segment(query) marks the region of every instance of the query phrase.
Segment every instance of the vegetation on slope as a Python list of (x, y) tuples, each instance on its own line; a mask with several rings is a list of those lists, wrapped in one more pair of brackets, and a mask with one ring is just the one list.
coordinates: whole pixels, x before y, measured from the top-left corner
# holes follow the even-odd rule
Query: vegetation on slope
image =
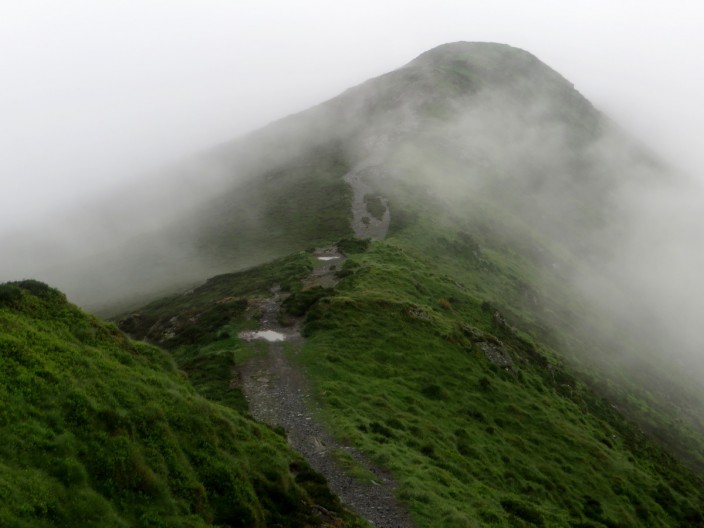
[(120, 319), (120, 327), (130, 334), (145, 339), (171, 350), (181, 344), (193, 344), (208, 343), (218, 336), (222, 326), (243, 315), (247, 305), (247, 295), (266, 295), (274, 284), (287, 291), (300, 289), (300, 281), (308, 275), (312, 269), (311, 256), (301, 252), (271, 262), (260, 266), (239, 272), (219, 275), (210, 279), (197, 288), (152, 302), (139, 310)]
[[(704, 468), (700, 396), (676, 385), (672, 372), (637, 336), (621, 337), (618, 325), (592, 309), (568, 282), (569, 274), (604, 258), (620, 233), (603, 230), (627, 219), (617, 200), (620, 183), (641, 185), (658, 166), (623, 139), (609, 137), (605, 119), (563, 79), (527, 55), (491, 45), (451, 45), (425, 55), (411, 67), (349, 91), (343, 98), (370, 103), (348, 107), (379, 126), (363, 128), (358, 141), (390, 139), (380, 175), (366, 201), (381, 214), (379, 195), (389, 200), (392, 222), (388, 240), (348, 259), (336, 291), (292, 296), (296, 315), (309, 310), (305, 330), (309, 339), (300, 359), (307, 365), (333, 430), (394, 470), (420, 524), (430, 526), (517, 525), (533, 524), (586, 526), (697, 525), (702, 523), (701, 481), (651, 441), (653, 437), (693, 468)], [(247, 359), (232, 330), (246, 326), (245, 297), (267, 295), (246, 286), (242, 274), (204, 285), (194, 298), (173, 298), (140, 311), (142, 335), (173, 345), (173, 354), (211, 396), (224, 401), (223, 369), (212, 367), (231, 349), (237, 362)], [(169, 326), (171, 320), (185, 322), (211, 310), (222, 318), (195, 338)], [(229, 296), (235, 299), (231, 313), (212, 304)], [(637, 358), (638, 369), (624, 369), (623, 357)], [(296, 200), (304, 200), (308, 191), (289, 186)], [(192, 324), (203, 328), (210, 318), (204, 314)], [(276, 216), (279, 200), (261, 218)], [(598, 156), (612, 148), (624, 156)], [(327, 196), (318, 195), (318, 206), (329, 204)], [(406, 104), (416, 111), (393, 113)], [(248, 271), (250, 280), (265, 270)], [(222, 247), (238, 243), (224, 237)]]
[[(682, 372), (658, 344), (649, 342), (648, 333), (626, 328), (589, 304), (569, 279), (589, 262), (543, 232), (503, 205), (478, 196), (469, 199), (457, 193), (457, 203), (431, 196), (415, 185), (385, 185), (384, 190), (390, 197), (392, 216), (389, 238), (424, 264), (462, 284), (472, 296), (497, 306), (507, 319), (538, 342), (552, 348), (582, 380), (619, 408), (621, 412), (678, 457), (700, 473), (704, 468), (704, 424), (700, 410), (704, 400), (701, 385)], [(591, 229), (583, 225), (574, 238), (586, 239)]]
[(298, 159), (287, 160), (288, 164), (260, 171), (257, 177), (226, 192), (210, 202), (187, 223), (196, 225), (194, 232), (197, 247), (203, 256), (235, 265), (260, 263), (305, 248), (332, 242), (351, 233), (349, 204), (351, 200), (351, 191), (341, 178), (350, 170), (341, 148), (334, 143), (306, 150), (306, 155)]
[(306, 253), (297, 253), (260, 266), (240, 272), (216, 276), (194, 290), (158, 300), (120, 319), (119, 324), (123, 330), (133, 336), (150, 341), (170, 350), (179, 368), (187, 374), (192, 384), (203, 396), (231, 407), (243, 413), (248, 413), (248, 406), (240, 390), (233, 387), (232, 382), (234, 368), (249, 357), (250, 351), (236, 336), (240, 330), (256, 327), (256, 321), (251, 320), (246, 313), (249, 298), (267, 296), (271, 287), (275, 285), (286, 291), (300, 291), (301, 281), (312, 271), (311, 256)]
[(411, 505), (422, 526), (525, 525), (637, 526), (648, 525), (682, 526), (702, 523), (702, 482), (646, 437), (603, 400), (561, 366), (555, 352), (512, 327), (498, 310), (476, 298), (449, 276), (437, 273), (436, 268), (414, 258), (394, 243), (375, 243), (367, 253), (351, 257), (344, 268), (352, 273), (339, 284), (334, 295), (321, 302), (309, 313), (306, 331), (308, 338), (302, 358), (315, 382), (334, 430), (391, 469), (402, 484), (402, 497)]
[(170, 355), (154, 347), (129, 340), (113, 325), (100, 322), (68, 303), (62, 293), (34, 280), (0, 285), (0, 462), (0, 525), (20, 527), (61, 526), (189, 526), (320, 526), (335, 522), (349, 526), (362, 526), (341, 508), (322, 480), (299, 456), (290, 451), (281, 435), (229, 408), (201, 397), (176, 369)]
[[(696, 525), (703, 522), (702, 482), (659, 447), (561, 364), (557, 351), (511, 326), (501, 312), (449, 275), (438, 272), (435, 263), (419, 260), (395, 241), (360, 244), (344, 241), (348, 256), (338, 286), (324, 295), (313, 294), (304, 329), (307, 339), (299, 359), (307, 368), (332, 431), (343, 440), (361, 448), (379, 464), (390, 469), (401, 484), (401, 498), (408, 503), (420, 526), (589, 526)], [(289, 279), (305, 273), (307, 255), (299, 254), (263, 267), (213, 280), (192, 294), (158, 302), (140, 311), (140, 316), (149, 320), (155, 339), (163, 322), (179, 316), (183, 308), (205, 313), (222, 298), (252, 299), (268, 296), (267, 281), (275, 281), (278, 271), (294, 292), (299, 290)], [(220, 359), (227, 352), (238, 361), (246, 361), (246, 349), (232, 331), (251, 323), (242, 311), (200, 341), (174, 347), (173, 353), (212, 398), (235, 405)], [(466, 238), (464, 246), (457, 244), (457, 251), (466, 251), (466, 265), (486, 266), (481, 258), (469, 258), (479, 249)], [(295, 262), (300, 266), (296, 273), (282, 273)], [(307, 297), (305, 289), (290, 298)]]

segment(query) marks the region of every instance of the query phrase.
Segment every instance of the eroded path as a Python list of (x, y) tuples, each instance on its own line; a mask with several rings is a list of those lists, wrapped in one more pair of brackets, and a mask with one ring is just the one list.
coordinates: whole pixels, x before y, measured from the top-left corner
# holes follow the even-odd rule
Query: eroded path
[[(403, 506), (396, 498), (397, 484), (387, 473), (376, 467), (354, 448), (342, 444), (332, 437), (317, 417), (317, 409), (313, 403), (310, 386), (301, 369), (290, 358), (304, 344), (300, 332), (300, 320), (289, 327), (281, 327), (278, 322), (278, 312), (284, 296), (274, 287), (270, 298), (258, 300), (254, 304), (261, 314), (261, 331), (276, 332), (286, 337), (283, 341), (269, 341), (264, 351), (257, 354), (239, 368), (238, 375), (241, 387), (250, 405), (250, 409), (254, 417), (273, 426), (284, 426), (290, 445), (305, 457), (313, 468), (325, 476), (330, 487), (349, 508), (379, 528), (404, 528), (414, 526)], [(326, 248), (315, 253), (320, 262), (306, 282), (307, 286), (333, 287), (336, 281), (335, 272), (345, 258), (334, 248)], [(356, 466), (358, 474), (364, 474), (364, 478), (353, 477), (341, 462), (341, 458), (347, 460), (346, 467)], [(257, 339), (252, 333), (241, 335), (246, 339)]]

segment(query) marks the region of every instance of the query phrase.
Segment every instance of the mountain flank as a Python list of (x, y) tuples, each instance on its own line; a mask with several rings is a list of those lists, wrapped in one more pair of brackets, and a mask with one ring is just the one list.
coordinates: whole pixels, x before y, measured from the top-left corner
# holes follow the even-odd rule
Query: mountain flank
[[(644, 336), (623, 335), (624, 324), (592, 303), (573, 279), (586, 272), (605, 275), (610, 254), (625, 236), (630, 209), (618, 200), (622, 188), (676, 177), (646, 151), (620, 134), (570, 83), (529, 54), (503, 45), (459, 43), (439, 47), (396, 71), (367, 82), (314, 109), (286, 119), (247, 138), (288, 153), (303, 135), (314, 144), (332, 145), (345, 162), (344, 182), (363, 182), (366, 214), (355, 212), (360, 195), (347, 198), (348, 223), (358, 234), (363, 217), (390, 218), (385, 241), (349, 250), (335, 289), (324, 292), (287, 282), (293, 300), (305, 296), (304, 346), (293, 358), (305, 369), (328, 427), (336, 437), (390, 470), (400, 483), (399, 494), (420, 526), (508, 525), (512, 523), (594, 526), (697, 523), (702, 508), (698, 491), (684, 499), (666, 500), (673, 482), (698, 482), (680, 463), (700, 471), (701, 424), (697, 413), (703, 394), (692, 385), (677, 386), (675, 374)], [(196, 289), (190, 299), (176, 295), (135, 311), (143, 321), (133, 334), (175, 347), (170, 337), (156, 330), (165, 320), (179, 320), (202, 303), (204, 293), (238, 275), (225, 275)], [(220, 293), (250, 300), (280, 281), (275, 276), (257, 293), (252, 289), (222, 289)], [(648, 499), (624, 488), (634, 484)], [(632, 368), (620, 368), (627, 357)]]
[[(496, 308), (469, 295), (465, 288), (390, 242), (375, 242), (370, 246), (349, 244), (334, 288), (303, 287), (304, 278), (277, 284), (289, 295), (276, 319), (267, 280), (258, 283), (253, 277), (283, 277), (282, 271), (298, 261), (309, 273), (318, 257), (309, 253), (281, 260), (261, 269), (216, 278), (188, 294), (160, 301), (129, 317), (130, 332), (168, 346), (190, 377), (227, 386), (232, 371), (214, 368), (216, 351), (239, 350), (241, 381), (258, 417), (284, 425), (292, 444), (313, 457), (334, 445), (357, 449), (376, 465), (388, 468), (399, 483), (398, 497), (409, 506), (417, 526), (514, 525), (636, 526), (651, 523), (676, 526), (700, 522), (701, 500), (699, 480), (562, 364), (558, 354), (510, 325)], [(224, 323), (209, 325), (206, 313), (222, 299), (246, 299), (247, 308)], [(301, 381), (301, 367), (314, 389), (302, 408), (281, 385), (306, 390), (307, 381)], [(281, 343), (266, 343), (249, 337), (256, 328), (273, 329), (288, 337)], [(344, 451), (339, 456), (350, 465), (349, 471), (362, 481), (375, 478)], [(329, 441), (310, 421), (324, 420), (337, 440)], [(302, 312), (304, 344), (295, 337)], [(180, 345), (183, 335), (201, 336)], [(247, 337), (233, 342), (233, 334)]]
[(222, 526), (367, 526), (342, 508), (337, 498), (328, 491), (324, 480), (298, 455), (289, 450), (281, 436), (242, 413), (199, 396), (165, 351), (127, 339), (114, 325), (100, 321), (68, 303), (62, 293), (34, 280), (0, 285), (0, 393), (2, 397), (0, 429), (3, 440), (0, 452), (0, 525), (21, 527), (60, 526), (170, 526), (189, 527)]

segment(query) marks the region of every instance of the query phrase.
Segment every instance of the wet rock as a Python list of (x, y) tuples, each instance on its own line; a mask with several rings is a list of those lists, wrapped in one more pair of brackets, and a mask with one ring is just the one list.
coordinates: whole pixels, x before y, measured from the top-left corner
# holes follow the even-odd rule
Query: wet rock
[(510, 326), (504, 317), (499, 311), (495, 311), (492, 316), (492, 318), (495, 324), (499, 327), (506, 328)]
[(386, 176), (385, 171), (381, 165), (373, 165), (368, 161), (361, 163), (344, 176), (344, 181), (348, 183), (353, 190), (352, 211), (352, 228), (357, 238), (385, 239), (390, 223), (390, 212), (387, 199), (383, 197), (378, 196), (379, 204), (385, 209), (381, 215), (374, 215), (369, 211), (365, 196), (374, 194), (374, 191), (368, 181)]
[(464, 336), (468, 337), (472, 342), (479, 342), (486, 341), (486, 338), (483, 332), (469, 325), (462, 323), (460, 327), (462, 332)]
[(514, 364), (513, 359), (503, 347), (494, 343), (486, 342), (479, 343), (479, 348), (483, 351), (487, 359), (492, 363), (502, 368), (507, 367), (513, 370)]
[(407, 311), (408, 315), (416, 319), (425, 321), (429, 321), (431, 318), (430, 314), (419, 307), (415, 306), (410, 306)]

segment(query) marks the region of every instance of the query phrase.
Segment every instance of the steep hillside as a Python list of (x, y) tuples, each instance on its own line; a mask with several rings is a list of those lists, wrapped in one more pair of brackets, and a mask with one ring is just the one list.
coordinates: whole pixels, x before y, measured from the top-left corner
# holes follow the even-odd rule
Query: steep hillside
[(342, 509), (319, 475), (313, 472), (301, 457), (290, 451), (281, 435), (232, 409), (207, 400), (198, 394), (175, 367), (171, 357), (157, 348), (128, 340), (114, 325), (103, 323), (68, 303), (62, 293), (34, 280), (0, 285), (0, 458), (0, 525), (9, 527), (70, 526), (191, 526), (366, 526)]
[[(301, 349), (295, 340), (288, 344), (292, 362), (302, 365), (315, 388), (315, 401), (323, 408), (320, 416), (343, 445), (354, 445), (379, 465), (388, 468), (399, 482), (399, 497), (410, 509), (418, 526), (696, 526), (704, 523), (702, 481), (649, 438), (562, 363), (560, 351), (512, 326), (498, 309), (472, 293), (470, 289), (438, 270), (434, 262), (412, 256), (395, 241), (355, 244), (345, 240), (346, 261), (338, 272), (339, 283), (328, 290), (306, 284), (314, 258), (304, 253), (245, 272), (217, 277), (191, 292), (161, 300), (139, 310), (120, 324), (129, 331), (169, 347), (181, 365), (206, 393), (221, 401), (227, 396), (229, 373), (221, 358), (233, 353), (241, 366), (265, 356), (266, 351), (242, 331), (258, 327), (259, 308), (271, 300), (270, 288), (277, 284), (289, 293), (279, 318), (284, 333), (301, 313), (307, 313), (302, 331), (306, 339)], [(361, 479), (370, 478), (350, 459), (350, 469)], [(256, 383), (270, 384), (261, 377)]]

